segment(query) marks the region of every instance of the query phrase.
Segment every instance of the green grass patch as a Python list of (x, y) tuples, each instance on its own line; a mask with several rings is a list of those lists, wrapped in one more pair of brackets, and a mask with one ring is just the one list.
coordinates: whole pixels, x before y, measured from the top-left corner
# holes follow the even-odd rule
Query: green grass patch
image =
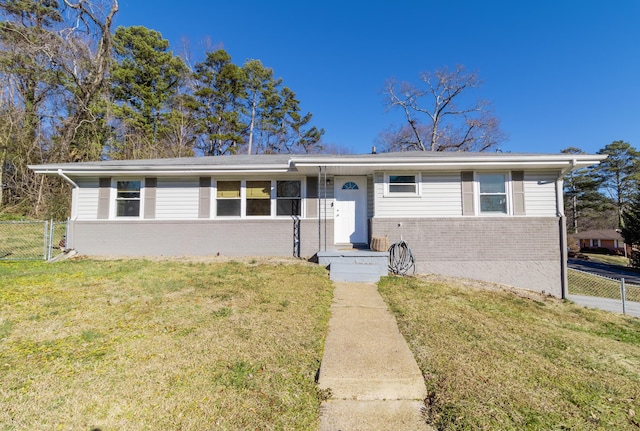
[(100, 261), (78, 259), (52, 264), (37, 262), (0, 262), (0, 430), (65, 429), (139, 430), (268, 429), (315, 429), (318, 425), (319, 407), (322, 397), (313, 381), (321, 360), (333, 289), (322, 267), (303, 264), (278, 264), (206, 263), (138, 260)]
[(570, 303), (532, 294), (525, 298), (508, 291), (479, 289), (458, 282), (432, 278), (405, 278), (387, 277), (380, 282), (379, 289), (395, 315), (424, 375), (429, 394), (425, 405), (432, 425), (439, 430), (637, 430), (640, 426), (640, 391), (640, 320), (611, 313), (582, 308)]
[(629, 265), (629, 259), (623, 256), (609, 255), (600, 254), (592, 253), (583, 253), (588, 256), (591, 260), (612, 265), (624, 266), (625, 267)]

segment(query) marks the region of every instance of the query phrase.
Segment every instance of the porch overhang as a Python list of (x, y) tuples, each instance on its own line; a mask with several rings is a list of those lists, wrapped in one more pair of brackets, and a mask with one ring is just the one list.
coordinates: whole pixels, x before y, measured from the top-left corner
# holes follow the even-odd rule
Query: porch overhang
[(471, 170), (548, 170), (561, 171), (581, 168), (597, 164), (607, 156), (601, 155), (533, 155), (511, 154), (453, 153), (449, 155), (445, 153), (426, 153), (403, 158), (401, 153), (390, 154), (342, 156), (336, 157), (319, 156), (311, 157), (292, 157), (291, 162), (292, 166), (297, 172), (307, 175), (317, 174), (319, 165), (329, 175), (363, 175), (370, 174), (375, 171), (419, 171), (423, 170), (436, 171)]

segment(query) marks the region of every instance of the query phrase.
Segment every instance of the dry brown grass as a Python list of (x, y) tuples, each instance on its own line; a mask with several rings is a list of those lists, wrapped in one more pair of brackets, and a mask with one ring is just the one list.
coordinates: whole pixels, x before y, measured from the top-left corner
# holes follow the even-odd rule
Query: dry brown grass
[(418, 278), (387, 278), (380, 283), (380, 290), (394, 312), (424, 375), (430, 395), (427, 401), (427, 409), (434, 427), (443, 430), (638, 430), (640, 421), (636, 415), (640, 410), (640, 320), (595, 310), (589, 310), (532, 292), (502, 289), (496, 285), (436, 277)]
[(319, 366), (328, 320), (332, 289), (324, 268), (290, 262), (202, 262), (167, 260), (134, 260), (100, 261), (79, 259), (51, 265), (33, 262), (0, 264), (0, 426), (0, 430), (32, 430), (39, 429), (88, 430), (96, 428), (104, 430), (307, 429), (317, 427), (320, 397), (313, 379)]

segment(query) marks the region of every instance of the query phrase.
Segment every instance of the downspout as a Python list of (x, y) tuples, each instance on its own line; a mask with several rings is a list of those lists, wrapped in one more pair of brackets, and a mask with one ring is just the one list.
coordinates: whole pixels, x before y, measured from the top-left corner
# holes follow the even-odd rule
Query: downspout
[(567, 239), (566, 218), (564, 213), (563, 196), (563, 190), (562, 185), (564, 177), (568, 172), (575, 168), (577, 162), (574, 158), (567, 167), (561, 170), (556, 182), (556, 195), (557, 215), (559, 219), (560, 250), (561, 262), (561, 298), (566, 299), (568, 291), (568, 253), (567, 249), (568, 243)]
[(322, 169), (321, 166), (318, 166), (317, 192), (317, 196), (318, 206), (317, 210), (318, 222), (318, 252), (322, 251), (321, 234), (321, 221), (322, 223), (321, 214), (321, 200), (320, 196), (321, 178), (321, 173)]
[[(324, 251), (328, 250), (327, 249), (327, 168), (328, 167), (324, 166), (324, 219)], [(335, 229), (335, 214), (334, 216), (334, 231)]]
[[(62, 169), (58, 169), (57, 172), (59, 176), (73, 187), (72, 194), (72, 216), (75, 207), (74, 202), (77, 198), (77, 190), (79, 190), (79, 186), (65, 174), (63, 173)], [(67, 221), (66, 235), (65, 242), (65, 248), (71, 249), (73, 244), (73, 236), (71, 233), (71, 226), (74, 226), (70, 223), (71, 217)]]
[(72, 180), (66, 175), (63, 173), (62, 169), (58, 169), (57, 174), (61, 177), (68, 183), (73, 186), (74, 189), (79, 189), (79, 186)]

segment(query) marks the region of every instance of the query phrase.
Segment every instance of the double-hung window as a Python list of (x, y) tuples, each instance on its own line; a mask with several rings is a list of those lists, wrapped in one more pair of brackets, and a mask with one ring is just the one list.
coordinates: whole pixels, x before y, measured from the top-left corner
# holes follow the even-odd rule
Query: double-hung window
[(507, 182), (506, 174), (502, 173), (480, 173), (478, 175), (480, 206), (480, 213), (489, 214), (508, 214), (506, 181)]
[(389, 195), (405, 195), (409, 194), (414, 195), (418, 194), (418, 180), (417, 175), (397, 174), (389, 174), (388, 177), (388, 191)]
[(246, 216), (271, 216), (271, 181), (246, 181)]
[(240, 216), (241, 212), (241, 181), (217, 181), (216, 205), (217, 215), (220, 216)]
[(120, 180), (116, 182), (116, 217), (140, 217), (141, 192), (142, 180), (128, 180), (120, 181)]
[(288, 180), (286, 181), (277, 181), (276, 188), (276, 216), (301, 216), (301, 181), (295, 180)]

